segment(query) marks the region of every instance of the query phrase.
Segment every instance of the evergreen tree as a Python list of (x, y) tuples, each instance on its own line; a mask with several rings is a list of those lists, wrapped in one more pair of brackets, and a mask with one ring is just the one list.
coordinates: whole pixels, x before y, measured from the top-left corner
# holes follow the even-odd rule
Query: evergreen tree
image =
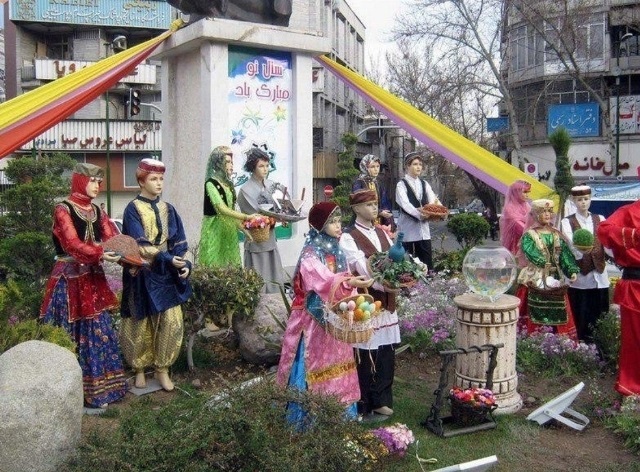
[(354, 166), (354, 160), (356, 153), (357, 136), (351, 133), (345, 133), (342, 137), (341, 141), (344, 146), (344, 150), (339, 154), (337, 163), (338, 169), (337, 178), (340, 182), (335, 189), (332, 201), (340, 206), (343, 216), (342, 220), (344, 225), (351, 224), (353, 217), (353, 213), (349, 204), (349, 195), (352, 191), (353, 184), (359, 172)]
[(51, 236), (52, 214), (55, 203), (69, 193), (69, 180), (63, 174), (74, 167), (75, 162), (69, 155), (60, 153), (49, 155), (19, 157), (10, 161), (5, 170), (7, 178), (15, 185), (0, 194), (0, 206), (3, 210), (0, 220), (0, 272), (4, 272), (11, 278), (28, 284), (36, 290), (40, 290), (52, 268), (55, 256)]
[(556, 173), (554, 179), (554, 183), (555, 189), (559, 196), (559, 201), (558, 216), (560, 220), (564, 215), (564, 205), (571, 193), (571, 188), (576, 184), (571, 173), (568, 156), (568, 152), (571, 144), (571, 138), (568, 132), (565, 128), (559, 128), (548, 137), (556, 155)]

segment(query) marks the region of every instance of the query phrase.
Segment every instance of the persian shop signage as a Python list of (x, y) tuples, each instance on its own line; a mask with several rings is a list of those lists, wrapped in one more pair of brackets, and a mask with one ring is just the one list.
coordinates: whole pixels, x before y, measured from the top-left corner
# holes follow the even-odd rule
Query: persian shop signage
[(578, 104), (571, 104), (551, 105), (548, 112), (547, 133), (551, 134), (560, 128), (565, 128), (571, 137), (596, 137), (600, 135), (600, 109), (597, 103), (580, 103)]
[(9, 18), (13, 21), (22, 21), (106, 26), (141, 27), (156, 29), (168, 29), (172, 20), (170, 5), (164, 1), (150, 0), (11, 0)]
[[(36, 79), (41, 80), (54, 80), (63, 77), (95, 63), (91, 61), (51, 60), (52, 59), (35, 59), (35, 65)], [(156, 73), (157, 65), (140, 64), (136, 66), (133, 72), (119, 81), (125, 83), (156, 84)]]

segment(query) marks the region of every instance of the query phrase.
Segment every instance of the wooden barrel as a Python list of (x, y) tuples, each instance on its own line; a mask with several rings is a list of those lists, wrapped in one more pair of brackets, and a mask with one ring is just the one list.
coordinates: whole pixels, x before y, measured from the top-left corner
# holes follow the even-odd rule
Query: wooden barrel
[[(514, 413), (522, 407), (522, 400), (517, 391), (516, 352), (516, 341), (519, 298), (509, 295), (503, 295), (494, 302), (471, 292), (455, 297), (454, 302), (457, 306), (456, 321), (456, 347), (466, 349), (472, 346), (481, 346), (485, 344), (501, 344), (505, 345), (498, 350), (497, 363), (493, 373), (493, 389), (498, 406), (496, 414)], [(456, 356), (455, 385), (462, 387), (484, 387), (489, 363), (489, 351)]]

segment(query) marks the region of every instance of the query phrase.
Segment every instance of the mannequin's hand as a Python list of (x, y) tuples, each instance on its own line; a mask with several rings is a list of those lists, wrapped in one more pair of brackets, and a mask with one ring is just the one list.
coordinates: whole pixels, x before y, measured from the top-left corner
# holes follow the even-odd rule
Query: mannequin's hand
[(174, 267), (178, 269), (181, 269), (185, 267), (186, 266), (186, 262), (184, 261), (182, 257), (176, 256), (174, 256), (171, 262)]
[(184, 279), (186, 279), (189, 275), (190, 271), (188, 267), (184, 267), (181, 269), (179, 269), (179, 278)]
[(246, 242), (253, 242), (253, 238), (248, 230), (244, 229), (242, 229), (242, 231), (245, 236)]
[(104, 261), (108, 262), (117, 263), (121, 258), (122, 257), (114, 252), (110, 251), (108, 252), (104, 252), (102, 258)]
[(347, 280), (347, 283), (351, 286), (355, 288), (367, 288), (371, 286), (373, 284), (374, 280), (370, 278), (366, 278), (368, 277), (361, 275), (359, 276), (353, 277)]
[(571, 282), (575, 282), (577, 279), (577, 273), (575, 273), (571, 275), (570, 280)]

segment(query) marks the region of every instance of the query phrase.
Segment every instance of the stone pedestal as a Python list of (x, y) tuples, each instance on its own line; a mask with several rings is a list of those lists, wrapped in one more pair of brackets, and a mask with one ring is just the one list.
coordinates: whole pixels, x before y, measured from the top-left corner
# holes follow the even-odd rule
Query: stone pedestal
[[(519, 298), (509, 295), (503, 295), (493, 303), (476, 294), (468, 293), (456, 297), (454, 301), (457, 307), (456, 320), (456, 337), (457, 347), (464, 348), (486, 344), (505, 344), (498, 350), (497, 365), (493, 373), (493, 389), (498, 407), (496, 414), (514, 413), (522, 407), (522, 400), (517, 391), (516, 356), (516, 330), (518, 315)], [(489, 361), (489, 352), (484, 352), (456, 356), (455, 385), (467, 388), (485, 385)]]
[[(202, 19), (179, 30), (160, 46), (153, 58), (162, 60), (162, 106), (163, 112), (162, 159), (167, 165), (163, 198), (175, 206), (182, 218), (189, 244), (192, 248), (199, 241), (203, 211), (205, 173), (208, 158), (213, 148), (220, 145), (235, 145), (234, 172), (243, 173), (244, 156), (240, 153), (252, 145), (250, 139), (238, 144), (233, 132), (238, 132), (237, 123), (232, 123), (229, 116), (233, 94), (230, 83), (230, 48), (240, 47), (291, 53), (291, 83), (286, 98), (281, 100), (281, 115), (258, 116), (261, 106), (253, 106), (250, 111), (257, 115), (252, 119), (261, 123), (287, 118), (291, 123), (290, 131), (285, 134), (265, 135), (261, 140), (278, 144), (287, 151), (278, 155), (278, 167), (290, 169), (290, 174), (270, 177), (274, 181), (289, 180), (288, 194), (298, 199), (305, 188), (306, 198), (302, 210), (306, 214), (311, 206), (313, 165), (313, 94), (312, 57), (331, 51), (331, 40), (316, 33), (275, 26), (223, 19)], [(308, 228), (307, 220), (292, 224), (292, 237), (278, 241), (283, 266), (295, 266)], [(270, 92), (260, 88), (259, 94)]]

